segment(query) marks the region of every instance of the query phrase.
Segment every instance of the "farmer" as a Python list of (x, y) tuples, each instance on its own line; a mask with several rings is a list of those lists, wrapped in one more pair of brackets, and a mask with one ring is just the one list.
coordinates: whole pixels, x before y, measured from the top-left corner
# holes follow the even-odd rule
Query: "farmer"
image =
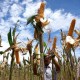
[[(55, 59), (55, 55), (54, 54), (52, 55), (45, 55), (44, 58), (44, 67), (45, 65), (44, 70), (44, 76), (45, 80), (52, 80), (52, 72), (53, 71), (55, 71), (53, 72), (54, 76), (54, 80), (57, 80), (57, 73), (60, 69), (60, 67), (57, 63)], [(54, 62), (52, 65), (52, 58), (53, 58), (53, 62)], [(54, 70), (52, 70), (52, 66), (53, 64), (53, 69)]]
[[(44, 55), (44, 80), (52, 80), (52, 57), (54, 57), (54, 55), (48, 55), (48, 54), (46, 54)], [(53, 66), (54, 66), (54, 70), (53, 71), (54, 71), (54, 80), (57, 80), (57, 71), (59, 71), (60, 70), (60, 67), (58, 68), (58, 66), (55, 61)], [(36, 65), (35, 64), (34, 73), (37, 73), (37, 72), (35, 72), (35, 71), (38, 71), (35, 69), (36, 68)], [(58, 69), (57, 68), (58, 68)]]
[(78, 59), (77, 71), (77, 80), (80, 80), (80, 56)]

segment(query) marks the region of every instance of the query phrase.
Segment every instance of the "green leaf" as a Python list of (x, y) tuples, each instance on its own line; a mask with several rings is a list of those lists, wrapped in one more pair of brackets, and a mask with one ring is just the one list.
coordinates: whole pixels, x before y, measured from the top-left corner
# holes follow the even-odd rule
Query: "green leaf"
[(11, 32), (11, 27), (8, 34), (8, 41), (10, 46), (13, 44)]
[(45, 41), (43, 44), (44, 47), (47, 47), (47, 45)]
[(27, 25), (30, 23), (32, 23), (34, 18), (35, 18), (36, 15), (34, 15), (30, 17), (27, 19)]
[(4, 52), (2, 51), (0, 51), (1, 56)]
[(15, 36), (16, 29), (16, 25), (15, 28), (13, 30), (12, 35)]

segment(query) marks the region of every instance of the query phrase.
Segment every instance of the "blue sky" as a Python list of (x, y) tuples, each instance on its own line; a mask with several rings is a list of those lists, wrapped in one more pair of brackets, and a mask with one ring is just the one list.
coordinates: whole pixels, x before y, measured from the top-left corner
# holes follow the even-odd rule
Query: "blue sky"
[(69, 12), (75, 15), (80, 16), (80, 0), (64, 0), (66, 1), (62, 0), (46, 0), (47, 2), (47, 7), (50, 7), (54, 12), (54, 10), (63, 9), (66, 11), (64, 12)]
[[(18, 37), (18, 41), (24, 41), (22, 42), (27, 43), (27, 36), (29, 39), (33, 39), (33, 29), (31, 25), (29, 25), (26, 27), (27, 18), (28, 18), (33, 15), (37, 13), (37, 11), (40, 6), (40, 4), (41, 0), (0, 0), (0, 33), (2, 36), (2, 41), (3, 39), (2, 43), (3, 47), (1, 48), (0, 49), (1, 50), (2, 50), (6, 49), (9, 45), (7, 39), (7, 34), (11, 26), (11, 28), (13, 28), (15, 23), (18, 21), (16, 20), (20, 20), (19, 25), (22, 26), (18, 28), (17, 33), (19, 32), (20, 33)], [(50, 24), (44, 28), (49, 29), (51, 29), (52, 33), (51, 31), (51, 37), (53, 40), (54, 36), (57, 36), (58, 39), (57, 44), (58, 47), (61, 48), (60, 41), (61, 37), (60, 36), (60, 29), (61, 29), (65, 32), (69, 31), (68, 30), (72, 19), (75, 18), (76, 20), (76, 22), (75, 29), (79, 29), (80, 31), (80, 8), (79, 6), (80, 0), (64, 0), (66, 1), (62, 0), (45, 0), (46, 4), (45, 13), (45, 18), (47, 18), (50, 22)], [(77, 58), (79, 55), (80, 57), (79, 51), (80, 53), (80, 46), (76, 51)], [(44, 31), (46, 35), (45, 37), (44, 35), (44, 39), (46, 42), (47, 38), (46, 30)]]

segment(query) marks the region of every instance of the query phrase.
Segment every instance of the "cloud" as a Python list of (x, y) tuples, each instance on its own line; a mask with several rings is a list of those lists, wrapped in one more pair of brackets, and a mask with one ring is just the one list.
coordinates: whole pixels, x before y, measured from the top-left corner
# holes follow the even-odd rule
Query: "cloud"
[(22, 13), (23, 9), (19, 4), (15, 4), (15, 2), (11, 7), (10, 11), (9, 9), (10, 14), (12, 17), (16, 17), (20, 15)]
[(25, 10), (23, 14), (23, 16), (27, 18), (33, 15), (37, 14), (37, 11), (40, 5), (40, 2), (36, 2), (38, 3), (34, 2), (34, 4), (32, 1), (31, 3), (27, 3), (26, 6)]
[(79, 29), (80, 27), (80, 17), (74, 15), (70, 13), (65, 12), (63, 9), (59, 10), (53, 11), (49, 8), (48, 7), (45, 11), (45, 17), (50, 20), (50, 24), (45, 28), (52, 28), (50, 29), (54, 32), (58, 30), (63, 29), (64, 31), (68, 31), (68, 30), (70, 26), (70, 24), (73, 18), (74, 19), (75, 18), (76, 19), (76, 23), (75, 27)]
[[(31, 25), (29, 25), (26, 27), (27, 18), (35, 14), (37, 14), (37, 11), (40, 6), (40, 0), (38, 0), (35, 2), (32, 1), (34, 0), (24, 0), (21, 2), (18, 1), (20, 0), (10, 0), (10, 2), (6, 0), (7, 1), (2, 1), (4, 2), (0, 3), (0, 33), (2, 36), (3, 42), (5, 42), (5, 43), (5, 44), (2, 45), (5, 46), (5, 45), (6, 44), (7, 47), (8, 45), (6, 43), (7, 43), (8, 43), (7, 36), (7, 34), (11, 26), (12, 30), (14, 26), (15, 28), (15, 22), (16, 24), (17, 20), (20, 20), (19, 25), (22, 27), (18, 27), (18, 28), (17, 31), (18, 29), (17, 34), (18, 32), (20, 33), (18, 37), (18, 41), (21, 41), (26, 42), (27, 37), (30, 39), (32, 39), (33, 37), (32, 29), (33, 30)], [(76, 19), (76, 23), (75, 28), (80, 30), (80, 17), (79, 17), (76, 15), (74, 15), (69, 12), (69, 13), (64, 11), (64, 9), (54, 10), (54, 11), (49, 8), (46, 8), (45, 11), (45, 18), (47, 18), (50, 22), (50, 24), (44, 28), (47, 28), (45, 29), (49, 28), (53, 31), (51, 32), (55, 32), (61, 29), (63, 29), (63, 31), (68, 31), (70, 24), (72, 19), (74, 18)], [(2, 17), (6, 17), (6, 21), (4, 18)]]
[(5, 17), (6, 16), (10, 6), (9, 3), (4, 1), (5, 2), (0, 2), (0, 18)]

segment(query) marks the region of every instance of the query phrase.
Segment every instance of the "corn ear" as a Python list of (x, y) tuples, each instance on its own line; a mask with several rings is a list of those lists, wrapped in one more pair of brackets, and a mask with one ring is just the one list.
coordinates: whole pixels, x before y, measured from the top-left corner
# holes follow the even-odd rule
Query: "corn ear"
[(52, 50), (55, 50), (56, 46), (57, 38), (55, 37), (53, 41)]
[(42, 19), (44, 16), (44, 12), (45, 4), (46, 3), (42, 2), (39, 9), (38, 10), (38, 14)]
[(68, 33), (68, 36), (72, 36), (73, 34), (74, 29), (76, 20), (74, 19), (73, 19), (70, 26)]
[(19, 64), (20, 63), (19, 54), (19, 50), (17, 50), (14, 52), (16, 59), (16, 63)]
[[(74, 29), (76, 20), (74, 19), (73, 19), (70, 26), (68, 33), (68, 36), (72, 36), (73, 34)], [(66, 48), (65, 49), (67, 54), (69, 52), (72, 46), (71, 44), (67, 43), (66, 44)]]

